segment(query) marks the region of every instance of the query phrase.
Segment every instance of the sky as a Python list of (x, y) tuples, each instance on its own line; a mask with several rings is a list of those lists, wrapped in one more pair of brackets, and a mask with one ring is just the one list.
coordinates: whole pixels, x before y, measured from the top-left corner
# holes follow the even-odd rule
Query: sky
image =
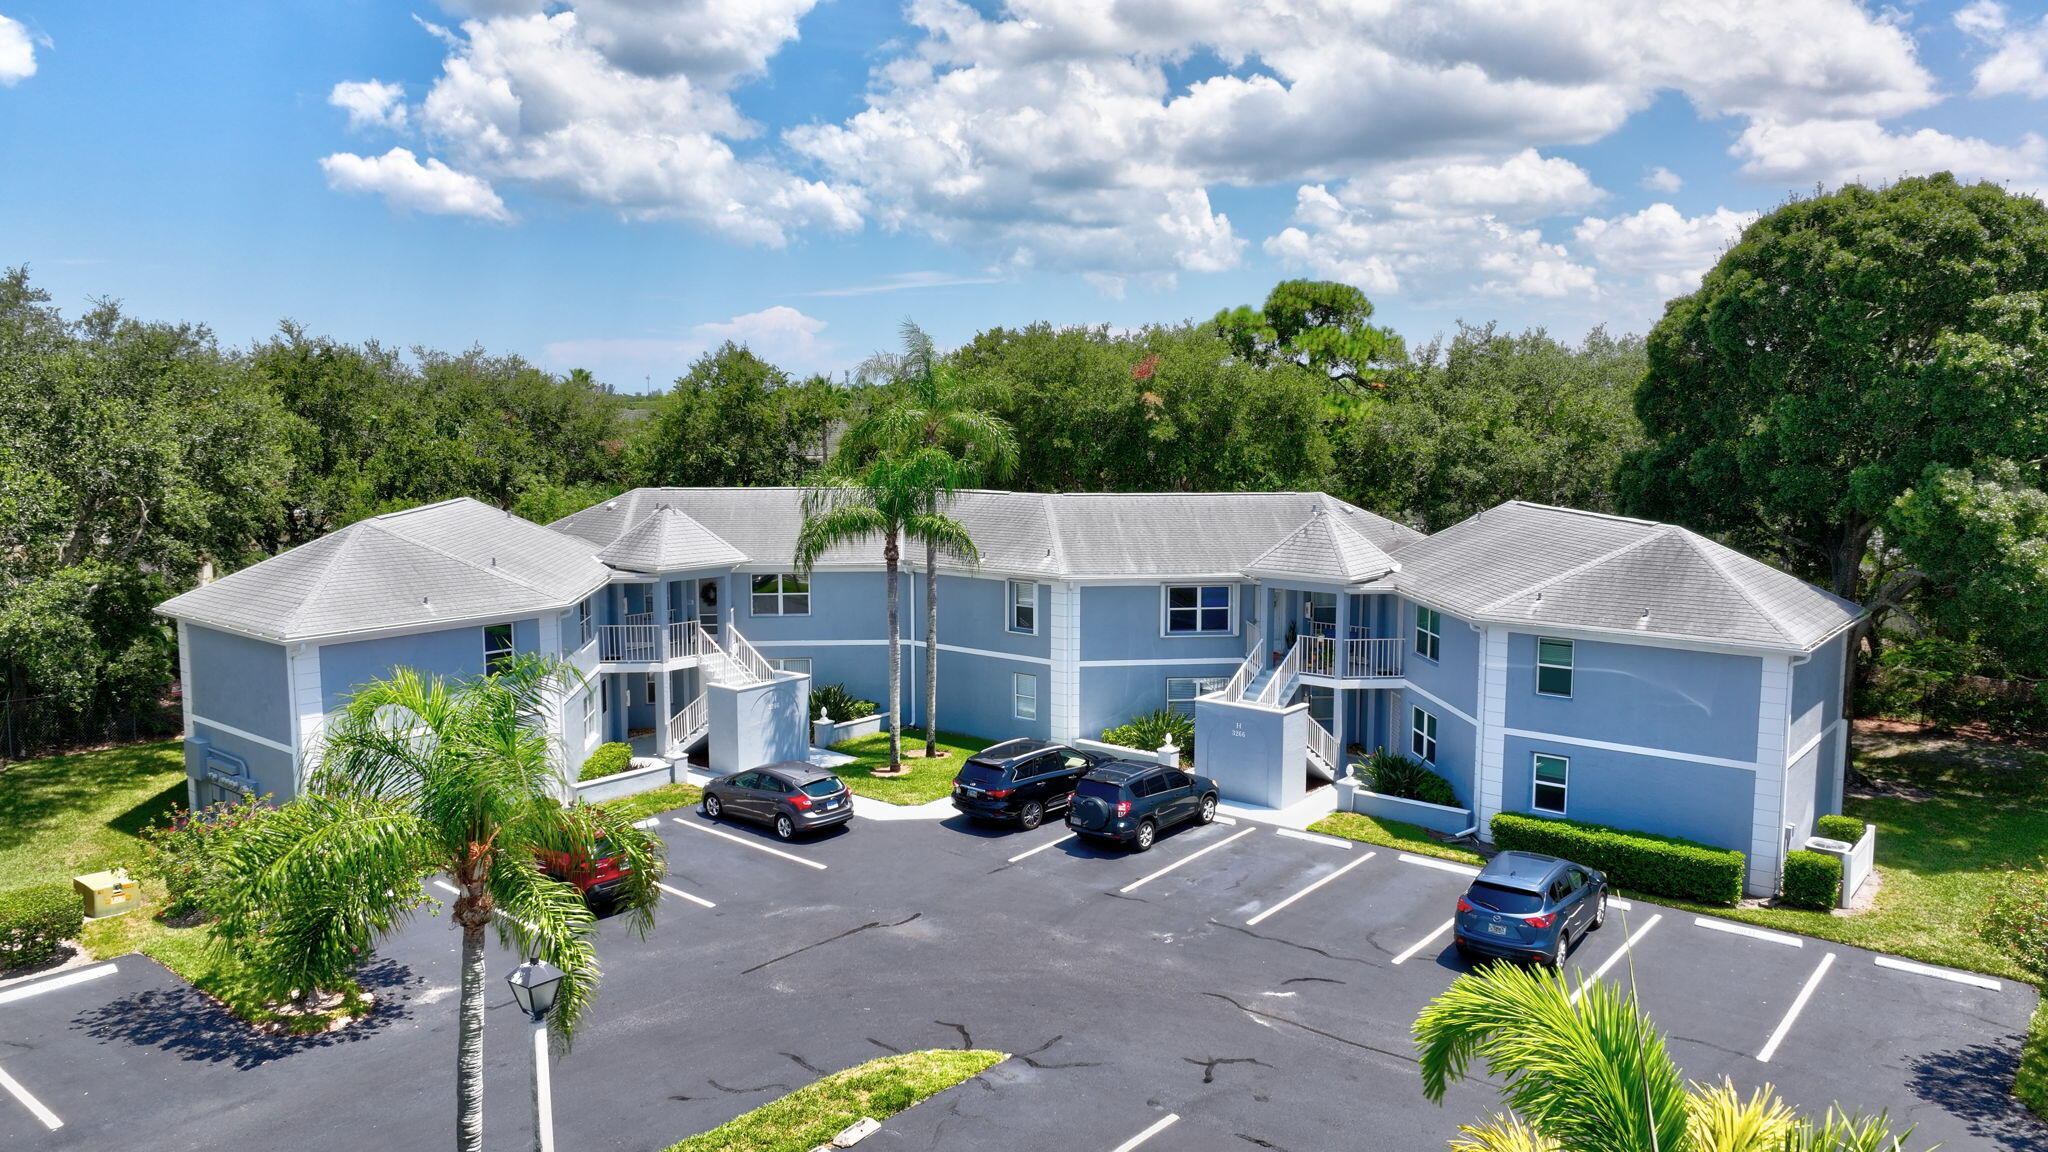
[(287, 318), (336, 339), (519, 353), (555, 371), (584, 366), (623, 392), (663, 386), (719, 341), (740, 340), (792, 372), (841, 372), (894, 341), (906, 317), (953, 346), (994, 325), (1175, 323), (1261, 299), (1276, 280), (1303, 276), (1355, 283), (1411, 345), (1470, 320), (1556, 333), (1645, 330), (1758, 213), (1815, 188), (1947, 169), (2034, 195), (2048, 188), (2048, 4), (1939, 0), (1879, 6), (1848, 0), (861, 0), (214, 0), (0, 0), (0, 266), (24, 265), (68, 312), (108, 297), (142, 318), (204, 322), (229, 344), (263, 339)]

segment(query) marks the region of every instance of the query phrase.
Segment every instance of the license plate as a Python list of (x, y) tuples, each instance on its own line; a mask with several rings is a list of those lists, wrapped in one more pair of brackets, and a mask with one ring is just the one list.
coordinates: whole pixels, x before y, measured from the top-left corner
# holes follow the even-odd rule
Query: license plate
[(839, 800), (834, 800), (825, 803), (822, 808), (829, 809), (836, 809), (843, 802)]
[(1487, 932), (1493, 935), (1504, 936), (1508, 934), (1507, 926), (1503, 924), (1493, 923), (1485, 926)]
[(969, 797), (977, 797), (982, 794), (980, 790), (973, 788), (964, 786), (960, 788), (961, 795)]

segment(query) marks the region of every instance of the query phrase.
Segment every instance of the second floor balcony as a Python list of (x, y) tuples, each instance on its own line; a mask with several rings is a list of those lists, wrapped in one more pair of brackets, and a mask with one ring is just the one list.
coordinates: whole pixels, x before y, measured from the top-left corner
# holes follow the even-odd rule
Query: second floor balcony
[(1329, 635), (1309, 635), (1298, 638), (1299, 670), (1302, 675), (1346, 679), (1398, 678), (1401, 674), (1406, 640), (1401, 637), (1372, 638), (1361, 635), (1363, 629), (1356, 629), (1350, 638), (1340, 638)]
[(717, 645), (702, 626), (693, 620), (667, 624), (637, 623), (598, 626), (595, 630), (599, 661), (606, 663), (665, 663), (703, 656), (708, 651), (718, 651)]

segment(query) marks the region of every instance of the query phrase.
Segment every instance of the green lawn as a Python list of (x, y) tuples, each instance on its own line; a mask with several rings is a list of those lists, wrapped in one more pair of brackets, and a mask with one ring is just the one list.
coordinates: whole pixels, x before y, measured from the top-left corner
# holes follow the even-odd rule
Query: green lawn
[(667, 811), (695, 806), (701, 798), (702, 792), (698, 786), (686, 783), (672, 783), (651, 790), (613, 800), (601, 802), (597, 806), (629, 820), (636, 821)]
[(17, 762), (0, 771), (0, 890), (46, 881), (62, 881), (82, 873), (132, 865), (141, 857), (138, 830), (186, 799), (184, 770), (179, 742), (168, 741)]
[(994, 743), (975, 737), (941, 731), (938, 735), (942, 759), (930, 760), (908, 756), (911, 751), (923, 752), (924, 740), (922, 730), (906, 728), (903, 735), (904, 765), (910, 772), (900, 777), (875, 777), (872, 771), (887, 764), (888, 736), (887, 731), (833, 745), (832, 750), (857, 757), (855, 761), (833, 769), (855, 794), (904, 806), (922, 804), (948, 796), (961, 763), (970, 755)]
[(1483, 857), (1472, 851), (1442, 844), (1431, 837), (1427, 830), (1409, 823), (1382, 819), (1351, 812), (1336, 812), (1309, 826), (1309, 831), (1397, 849), (1417, 855), (1425, 855), (1475, 865), (1483, 864)]
[(939, 1092), (972, 1078), (1008, 1056), (995, 1051), (936, 1049), (884, 1057), (825, 1077), (710, 1131), (673, 1145), (667, 1152), (805, 1152), (828, 1143), (835, 1134), (864, 1116), (881, 1121)]

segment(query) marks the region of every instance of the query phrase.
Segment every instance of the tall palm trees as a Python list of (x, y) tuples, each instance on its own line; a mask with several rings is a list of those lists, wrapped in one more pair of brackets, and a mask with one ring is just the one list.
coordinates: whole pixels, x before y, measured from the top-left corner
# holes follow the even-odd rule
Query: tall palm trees
[(637, 929), (650, 928), (663, 864), (658, 839), (595, 807), (564, 807), (555, 797), (561, 779), (546, 721), (567, 675), (561, 665), (531, 656), (516, 659), (498, 673), (452, 684), (405, 669), (359, 690), (329, 728), (306, 792), (229, 844), (225, 854), (232, 905), (220, 911), (219, 932), (226, 945), (249, 950), (282, 986), (305, 991), (349, 974), (374, 942), (420, 904), (419, 881), (429, 871), (446, 872), (457, 889), (450, 917), (462, 933), (457, 1069), (457, 1133), (460, 1152), (482, 1149), (482, 1049), (485, 989), (484, 930), (495, 922), (501, 939), (565, 971), (550, 1022), (563, 1045), (595, 994), (599, 971), (591, 939), (593, 916), (574, 887), (546, 877), (535, 862), (539, 852), (594, 856), (600, 840), (630, 868), (620, 903)]
[(1440, 1103), (1450, 1083), (1464, 1078), (1474, 1057), (1482, 1058), (1501, 1087), (1510, 1112), (1479, 1125), (1463, 1126), (1454, 1152), (1904, 1152), (1906, 1133), (1891, 1133), (1882, 1116), (1866, 1121), (1833, 1110), (1819, 1123), (1797, 1116), (1767, 1086), (1744, 1100), (1731, 1084), (1686, 1086), (1652, 1022), (1639, 1011), (1634, 995), (1602, 981), (1586, 983), (1575, 1005), (1561, 975), (1494, 963), (1460, 978), (1424, 1010), (1414, 1025), (1426, 1095)]
[(933, 556), (942, 551), (973, 562), (979, 555), (965, 526), (938, 511), (939, 495), (958, 488), (959, 462), (940, 449), (922, 448), (906, 453), (883, 453), (854, 468), (843, 465), (807, 493), (793, 562), (800, 572), (808, 574), (822, 555), (836, 545), (878, 537), (883, 541), (887, 604), (890, 734), (889, 774), (902, 772), (902, 693), (901, 688), (900, 577), (901, 547), (906, 539), (925, 543)]
[[(1000, 418), (970, 406), (964, 388), (940, 358), (929, 335), (907, 318), (900, 329), (905, 349), (901, 354), (872, 359), (863, 372), (888, 375), (905, 391), (892, 402), (885, 403), (852, 428), (842, 442), (840, 452), (849, 460), (869, 459), (884, 453), (905, 454), (928, 448), (946, 452), (956, 465), (942, 476), (943, 490), (932, 493), (936, 508), (963, 486), (1000, 481), (1015, 466), (1018, 450), (1012, 429)], [(925, 753), (928, 758), (937, 755), (938, 633), (938, 556), (942, 550), (961, 554), (938, 537), (925, 538)], [(892, 664), (892, 687), (898, 674)]]

